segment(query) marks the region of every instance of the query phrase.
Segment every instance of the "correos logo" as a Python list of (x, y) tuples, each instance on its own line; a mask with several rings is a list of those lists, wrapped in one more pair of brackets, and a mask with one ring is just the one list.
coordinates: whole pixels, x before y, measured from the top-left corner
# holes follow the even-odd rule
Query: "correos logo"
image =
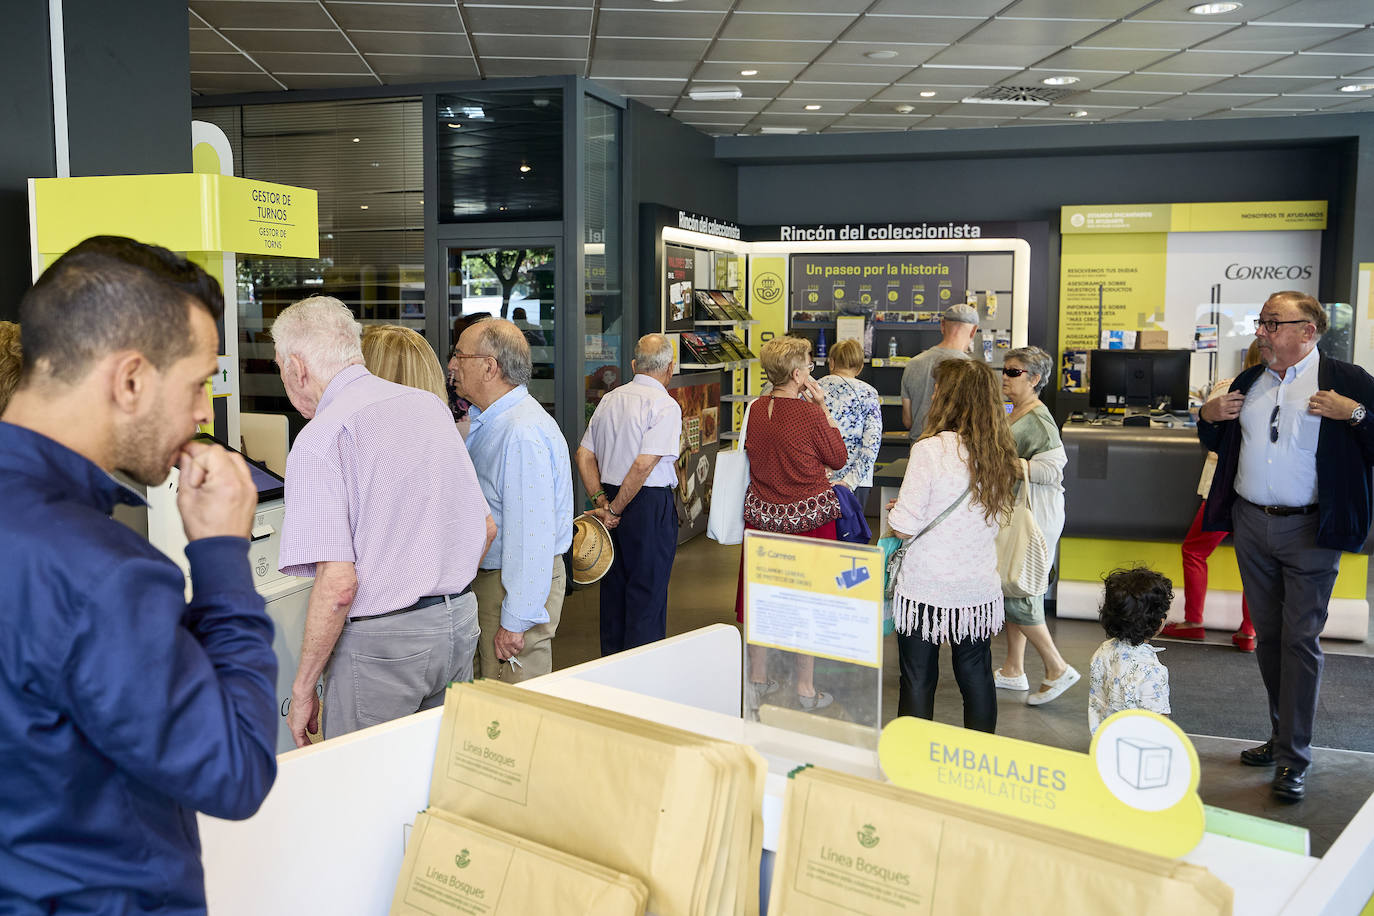
[(486, 732), (490, 740), (495, 740), (499, 737), (501, 733), (499, 721), (493, 720), (486, 730)]
[(455, 857), (455, 863), (460, 869), (468, 867), (471, 860), (469, 850), (465, 848), (460, 851)]
[(1069, 222), (1074, 228), (1080, 228), (1085, 224), (1086, 219), (1083, 213), (1075, 213), (1071, 215)]
[(782, 296), (783, 286), (781, 278), (776, 273), (763, 273), (757, 277), (754, 286), (754, 294), (762, 304), (772, 304)]
[(1232, 263), (1225, 268), (1224, 276), (1230, 280), (1283, 280), (1310, 279), (1312, 275), (1312, 265), (1247, 265)]
[(877, 835), (876, 828), (870, 824), (865, 824), (857, 834), (858, 843), (865, 848), (873, 848), (881, 841)]

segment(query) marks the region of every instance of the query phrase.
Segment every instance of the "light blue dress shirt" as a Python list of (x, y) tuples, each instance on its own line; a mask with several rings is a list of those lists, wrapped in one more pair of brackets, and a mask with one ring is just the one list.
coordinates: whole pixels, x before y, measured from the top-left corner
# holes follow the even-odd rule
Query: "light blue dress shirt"
[(549, 620), (546, 605), (555, 561), (571, 546), (573, 511), (571, 467), (567, 444), (557, 424), (523, 386), (518, 386), (481, 411), (475, 405), (470, 409), (471, 424), (466, 444), (498, 532), (480, 567), (499, 570), (506, 594), (501, 608), (501, 627), (519, 633)]
[[(1315, 348), (1281, 376), (1272, 369), (1265, 369), (1248, 390), (1240, 416), (1242, 435), (1235, 489), (1240, 497), (1256, 505), (1299, 507), (1317, 503), (1316, 453), (1322, 417), (1308, 412), (1309, 399), (1318, 391), (1318, 352)], [(1271, 441), (1271, 421), (1276, 404), (1279, 411), (1274, 421), (1278, 431), (1277, 441)]]

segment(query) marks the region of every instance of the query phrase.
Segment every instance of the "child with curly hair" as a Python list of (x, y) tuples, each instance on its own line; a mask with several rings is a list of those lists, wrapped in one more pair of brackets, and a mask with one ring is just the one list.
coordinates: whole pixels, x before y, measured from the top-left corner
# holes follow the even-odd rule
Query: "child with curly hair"
[(1090, 732), (1095, 732), (1102, 721), (1117, 712), (1128, 709), (1143, 709), (1166, 715), (1170, 713), (1168, 671), (1155, 657), (1160, 650), (1147, 642), (1161, 631), (1172, 603), (1173, 591), (1169, 578), (1145, 566), (1115, 570), (1104, 578), (1105, 589), (1100, 618), (1108, 639), (1098, 648), (1091, 659), (1088, 716)]

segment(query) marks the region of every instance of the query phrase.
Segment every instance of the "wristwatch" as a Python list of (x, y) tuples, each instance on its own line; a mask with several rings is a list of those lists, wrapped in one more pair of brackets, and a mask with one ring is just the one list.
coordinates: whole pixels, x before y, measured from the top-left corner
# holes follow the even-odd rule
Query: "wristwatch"
[(1351, 426), (1359, 426), (1364, 420), (1367, 414), (1365, 406), (1360, 404), (1353, 409), (1352, 414), (1348, 421)]

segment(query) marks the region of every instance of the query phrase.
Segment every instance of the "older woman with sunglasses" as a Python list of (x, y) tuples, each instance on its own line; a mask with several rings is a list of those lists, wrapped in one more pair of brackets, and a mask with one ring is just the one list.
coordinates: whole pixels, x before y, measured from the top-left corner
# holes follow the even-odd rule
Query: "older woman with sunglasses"
[[(1035, 517), (1053, 557), (1064, 521), (1063, 471), (1067, 458), (1054, 417), (1038, 397), (1054, 370), (1054, 361), (1044, 350), (1032, 346), (1011, 350), (1004, 356), (1002, 395), (1013, 406), (1009, 419), (1024, 478), (1019, 486), (1032, 488), (1029, 495)], [(1081, 678), (1079, 673), (1062, 658), (1045, 623), (1043, 596), (1024, 598), (1005, 596), (1003, 602), (1006, 619), (1007, 657), (1002, 668), (993, 673), (997, 688), (1028, 691), (1029, 685), (1024, 669), (1025, 646), (1029, 640), (1044, 662), (1045, 678), (1038, 690), (1027, 697), (1027, 705), (1042, 705), (1058, 697)]]

